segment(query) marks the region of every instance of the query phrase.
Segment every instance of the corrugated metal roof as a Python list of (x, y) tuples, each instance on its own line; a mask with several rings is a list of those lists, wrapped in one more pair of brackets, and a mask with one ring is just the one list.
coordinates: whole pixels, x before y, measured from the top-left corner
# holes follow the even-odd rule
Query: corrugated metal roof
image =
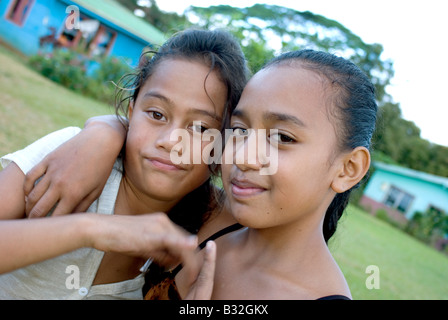
[(432, 183), (444, 186), (442, 187), (448, 188), (448, 178), (435, 175), (407, 168), (399, 166), (387, 164), (379, 162), (374, 162), (373, 165), (374, 167), (379, 169), (414, 178)]
[(164, 43), (166, 39), (162, 32), (149, 23), (136, 16), (130, 11), (115, 0), (59, 0), (70, 5), (78, 5), (78, 6), (86, 9), (110, 22), (134, 35), (143, 40), (156, 45), (160, 45)]

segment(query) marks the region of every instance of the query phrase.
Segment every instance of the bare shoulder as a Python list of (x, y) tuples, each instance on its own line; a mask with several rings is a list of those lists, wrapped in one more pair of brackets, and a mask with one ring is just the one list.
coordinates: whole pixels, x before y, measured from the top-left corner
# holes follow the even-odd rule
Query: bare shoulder
[(342, 296), (352, 299), (351, 293), (347, 282), (342, 271), (332, 256), (328, 255), (320, 264), (316, 265), (316, 269), (309, 273), (312, 280), (307, 283), (308, 293), (312, 299), (318, 299), (327, 297)]
[(309, 264), (301, 263), (290, 257), (288, 263), (280, 263), (274, 259), (268, 261), (257, 258), (245, 260), (250, 255), (235, 244), (239, 241), (232, 239), (244, 235), (243, 231), (238, 231), (217, 241), (218, 251), (213, 299), (224, 299), (241, 300), (245, 299), (258, 300), (312, 300), (332, 296), (343, 296), (351, 299), (351, 294), (343, 274), (331, 255), (323, 255), (320, 259)]

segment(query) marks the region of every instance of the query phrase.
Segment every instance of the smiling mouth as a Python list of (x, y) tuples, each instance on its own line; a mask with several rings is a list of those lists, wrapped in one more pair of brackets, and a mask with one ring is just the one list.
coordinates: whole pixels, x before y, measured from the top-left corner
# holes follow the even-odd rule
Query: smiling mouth
[(248, 180), (244, 180), (232, 179), (231, 182), (231, 187), (232, 195), (237, 198), (246, 198), (258, 195), (262, 193), (267, 190), (267, 189), (263, 187)]

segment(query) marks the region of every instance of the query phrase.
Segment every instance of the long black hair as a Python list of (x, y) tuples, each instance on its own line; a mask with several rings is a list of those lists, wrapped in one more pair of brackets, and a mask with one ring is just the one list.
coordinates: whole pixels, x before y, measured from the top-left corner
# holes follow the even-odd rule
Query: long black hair
[[(331, 101), (335, 111), (331, 113), (337, 120), (335, 127), (337, 133), (340, 150), (350, 150), (362, 145), (370, 150), (371, 146), (371, 139), (374, 132), (378, 108), (375, 97), (375, 89), (371, 81), (361, 69), (351, 62), (345, 59), (326, 52), (310, 50), (307, 49), (285, 53), (273, 59), (264, 66), (264, 68), (281, 64), (296, 66), (298, 61), (300, 66), (317, 73), (325, 78), (332, 89)], [(323, 233), (326, 243), (336, 231), (337, 224), (349, 201), (352, 190), (358, 187), (359, 183), (352, 188), (342, 193), (337, 194), (327, 209), (323, 224)]]
[[(116, 113), (127, 130), (128, 123), (126, 117), (129, 110), (129, 104), (131, 100), (135, 101), (140, 93), (140, 89), (153, 74), (160, 63), (168, 59), (185, 59), (189, 61), (197, 61), (209, 67), (210, 72), (217, 71), (218, 76), (227, 88), (227, 99), (225, 105), (221, 132), (229, 125), (230, 117), (238, 102), (249, 76), (249, 72), (245, 57), (238, 42), (229, 32), (217, 29), (212, 31), (192, 28), (176, 33), (157, 50), (147, 50), (142, 55), (136, 72), (123, 77), (118, 88), (115, 100)], [(215, 203), (214, 186), (210, 177), (205, 183), (184, 197), (169, 213), (169, 217), (176, 223), (192, 233), (197, 232)], [(216, 165), (209, 166), (212, 175), (217, 175), (220, 171)]]

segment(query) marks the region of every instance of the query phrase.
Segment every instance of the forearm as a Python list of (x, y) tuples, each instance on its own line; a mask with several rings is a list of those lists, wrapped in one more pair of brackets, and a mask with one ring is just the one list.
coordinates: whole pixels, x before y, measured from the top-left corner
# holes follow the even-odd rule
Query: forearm
[(100, 116), (89, 118), (86, 122), (83, 131), (88, 131), (88, 135), (102, 135), (103, 146), (108, 149), (112, 152), (119, 153), (124, 143), (126, 136), (126, 130), (123, 124), (127, 121), (124, 117), (120, 122), (117, 117), (113, 115), (106, 115), (104, 116)]
[(95, 215), (89, 214), (80, 214), (49, 219), (36, 219), (6, 220), (0, 221), (0, 264), (0, 274), (12, 271), (19, 268), (35, 263), (40, 262), (77, 249), (91, 246), (92, 222)]
[(127, 255), (146, 258), (151, 257), (161, 265), (170, 266), (183, 262), (191, 264), (197, 244), (197, 237), (190, 235), (176, 225), (164, 213), (157, 213), (134, 216), (85, 213), (50, 218), (11, 220), (0, 221), (0, 274), (5, 273), (28, 265), (46, 260), (83, 247), (88, 247), (107, 252), (111, 251)]

